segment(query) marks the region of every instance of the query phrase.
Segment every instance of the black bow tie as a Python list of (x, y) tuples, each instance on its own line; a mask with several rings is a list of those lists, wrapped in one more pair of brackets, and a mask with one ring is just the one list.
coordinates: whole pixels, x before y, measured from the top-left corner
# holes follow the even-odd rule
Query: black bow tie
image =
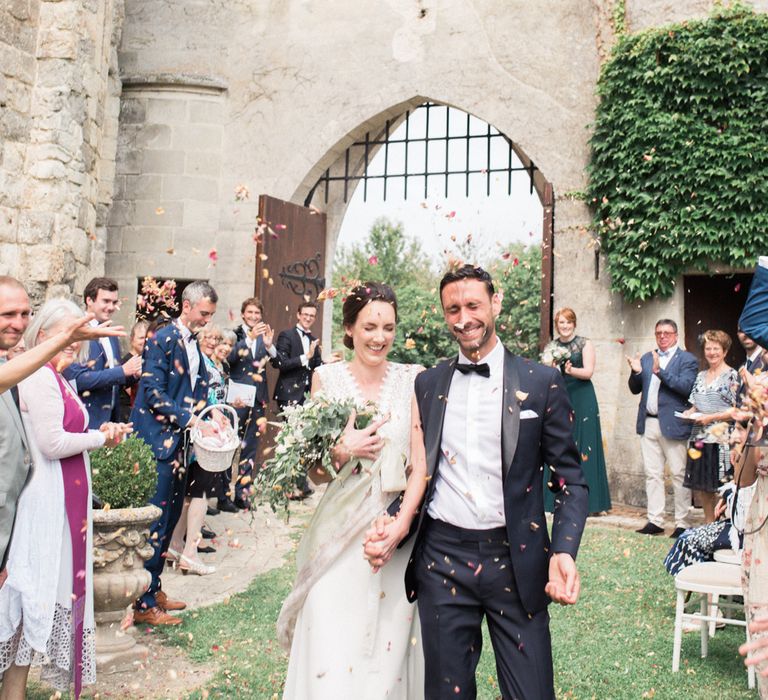
[(456, 370), (465, 375), (473, 372), (487, 378), (490, 377), (490, 369), (487, 363), (478, 364), (458, 363), (454, 366)]
[(311, 339), (311, 333), (300, 328), (297, 328), (297, 331), (302, 335), (308, 339)]

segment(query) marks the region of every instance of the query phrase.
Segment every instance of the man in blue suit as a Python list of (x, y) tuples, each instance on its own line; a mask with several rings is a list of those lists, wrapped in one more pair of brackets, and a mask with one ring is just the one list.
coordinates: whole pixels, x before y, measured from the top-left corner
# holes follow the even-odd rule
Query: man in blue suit
[(763, 348), (768, 348), (768, 256), (760, 256), (758, 266), (755, 271), (748, 298), (739, 321), (739, 328), (756, 343)]
[(631, 393), (641, 395), (637, 418), (636, 431), (641, 436), (641, 445), (646, 481), (647, 505), (647, 524), (637, 531), (642, 534), (658, 535), (663, 533), (665, 504), (664, 463), (669, 466), (674, 489), (675, 527), (672, 537), (678, 537), (688, 526), (688, 516), (691, 500), (690, 491), (683, 486), (688, 442), (691, 432), (691, 423), (674, 416), (675, 412), (682, 412), (690, 406), (688, 399), (698, 372), (698, 363), (695, 356), (679, 348), (677, 323), (669, 319), (660, 319), (655, 326), (657, 348), (640, 356), (638, 352), (634, 358), (626, 357), (632, 371), (628, 382)]
[(253, 406), (236, 408), (240, 427), (241, 447), (235, 491), (234, 503), (237, 508), (249, 509), (248, 497), (254, 472), (258, 470), (258, 448), (261, 424), (269, 397), (265, 367), (270, 357), (275, 357), (276, 350), (273, 344), (274, 333), (270, 326), (263, 322), (263, 307), (259, 299), (252, 297), (244, 301), (241, 307), (243, 323), (236, 331), (237, 341), (228, 358), (231, 382), (255, 387), (255, 398)]
[[(119, 387), (137, 383), (141, 375), (141, 357), (133, 357), (124, 364), (120, 364), (121, 353), (117, 337), (103, 337), (89, 342), (88, 359), (84, 364), (74, 363), (63, 372), (66, 379), (74, 383), (77, 391), (88, 411), (90, 429), (98, 429), (104, 422), (119, 422)], [(91, 322), (94, 326), (110, 320), (118, 307), (118, 283), (109, 278), (97, 277), (90, 281), (84, 290), (84, 300), (87, 312), (95, 315)]]
[[(206, 405), (208, 392), (208, 373), (195, 336), (213, 317), (218, 298), (214, 289), (204, 281), (190, 283), (183, 291), (181, 314), (174, 322), (162, 328), (146, 343), (143, 356), (144, 368), (131, 416), (135, 433), (149, 444), (157, 461), (158, 478), (157, 489), (151, 503), (161, 508), (163, 512), (151, 527), (151, 541), (155, 550), (152, 558), (144, 564), (152, 577), (149, 589), (135, 604), (134, 622), (155, 625), (181, 624), (181, 619), (168, 614), (168, 610), (182, 610), (187, 604), (170, 600), (162, 590), (160, 579), (170, 538), (182, 510), (186, 487), (188, 431), (199, 422), (197, 415)], [(212, 423), (201, 423), (200, 427), (202, 434), (211, 435), (215, 429)], [(216, 421), (223, 424), (224, 417), (214, 411)]]

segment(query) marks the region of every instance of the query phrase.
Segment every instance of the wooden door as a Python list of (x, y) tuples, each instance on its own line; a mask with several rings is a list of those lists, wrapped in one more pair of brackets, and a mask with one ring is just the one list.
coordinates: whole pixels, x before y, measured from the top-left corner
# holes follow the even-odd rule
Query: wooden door
[[(274, 329), (276, 338), (280, 331), (290, 328), (296, 324), (297, 305), (304, 300), (316, 300), (318, 294), (325, 286), (326, 215), (313, 209), (277, 199), (268, 195), (259, 195), (259, 228), (260, 236), (257, 242), (255, 295), (261, 300), (264, 307), (264, 321)], [(268, 365), (267, 374), (269, 397), (267, 416), (270, 421), (275, 420), (277, 408), (272, 400), (272, 396), (279, 372)], [(319, 336), (322, 332), (322, 303), (312, 332)], [(272, 443), (271, 435), (269, 430), (265, 442), (265, 448)]]
[(685, 292), (684, 321), (684, 341), (686, 349), (700, 358), (702, 368), (706, 367), (699, 338), (704, 331), (717, 329), (727, 332), (733, 342), (726, 359), (728, 365), (738, 368), (745, 358), (745, 354), (736, 334), (739, 317), (746, 301), (752, 278), (752, 273), (723, 275), (686, 275), (683, 280)]
[(541, 274), (540, 334), (539, 345), (541, 350), (552, 339), (552, 322), (553, 276), (554, 256), (553, 252), (554, 240), (554, 200), (553, 187), (549, 182), (545, 182), (541, 199), (543, 211)]

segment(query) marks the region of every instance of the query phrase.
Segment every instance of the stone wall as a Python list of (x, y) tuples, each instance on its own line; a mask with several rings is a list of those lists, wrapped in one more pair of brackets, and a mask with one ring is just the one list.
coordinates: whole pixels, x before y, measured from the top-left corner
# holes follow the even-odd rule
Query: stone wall
[(0, 6), (0, 273), (15, 275), (25, 282), (34, 300), (57, 294), (81, 293), (92, 273), (103, 270), (106, 238), (105, 214), (111, 202), (117, 115), (120, 91), (116, 49), (120, 36), (123, 12), (122, 0), (11, 0)]
[[(240, 301), (254, 292), (257, 197), (260, 192), (300, 204), (324, 170), (335, 163), (353, 141), (427, 99), (449, 104), (487, 121), (515, 142), (553, 186), (556, 197), (554, 263), (555, 306), (572, 305), (580, 314), (579, 331), (593, 339), (598, 350), (597, 388), (614, 494), (620, 501), (643, 502), (643, 481), (634, 422), (636, 400), (627, 391), (625, 354), (650, 348), (654, 319), (665, 315), (683, 321), (682, 297), (632, 306), (610, 293), (603, 260), (596, 271), (591, 215), (585, 205), (568, 194), (585, 186), (597, 77), (615, 38), (615, 0), (383, 0), (377, 4), (340, 0), (271, 3), (232, 0), (6, 0), (0, 7), (0, 272), (21, 276), (38, 299), (52, 293), (81, 291), (86, 279), (104, 271), (118, 278), (125, 301), (120, 319), (130, 323), (140, 276), (210, 279), (221, 294), (219, 321), (226, 324), (236, 317)], [(630, 32), (706, 15), (715, 0), (625, 0), (625, 24)], [(327, 253), (331, 261), (346, 204), (329, 202)], [(251, 201), (234, 202), (234, 189), (242, 183), (251, 190)], [(755, 9), (768, 12), (768, 0), (754, 0)]]

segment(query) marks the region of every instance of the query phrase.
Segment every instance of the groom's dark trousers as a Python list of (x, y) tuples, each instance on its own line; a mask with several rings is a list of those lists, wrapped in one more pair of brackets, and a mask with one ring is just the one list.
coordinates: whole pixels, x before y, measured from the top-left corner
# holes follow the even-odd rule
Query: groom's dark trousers
[[(545, 592), (550, 557), (554, 553), (568, 553), (575, 559), (588, 510), (588, 491), (572, 435), (572, 410), (560, 372), (515, 356), (505, 350), (501, 426), (501, 461), (505, 525), (491, 530), (470, 530), (432, 519), (426, 514), (438, 480), (443, 423), (456, 359), (441, 364), (417, 376), (415, 390), (425, 442), (428, 479), (427, 493), (412, 531), (416, 539), (404, 579), (409, 600), (417, 599), (425, 658), (425, 699), (473, 700), (476, 696), (475, 672), (482, 644), (481, 623), (486, 618), (495, 654), (500, 691), (504, 700), (548, 700), (555, 697), (547, 606), (550, 601)], [(551, 543), (544, 514), (541, 471), (544, 464), (555, 466), (555, 508)]]

